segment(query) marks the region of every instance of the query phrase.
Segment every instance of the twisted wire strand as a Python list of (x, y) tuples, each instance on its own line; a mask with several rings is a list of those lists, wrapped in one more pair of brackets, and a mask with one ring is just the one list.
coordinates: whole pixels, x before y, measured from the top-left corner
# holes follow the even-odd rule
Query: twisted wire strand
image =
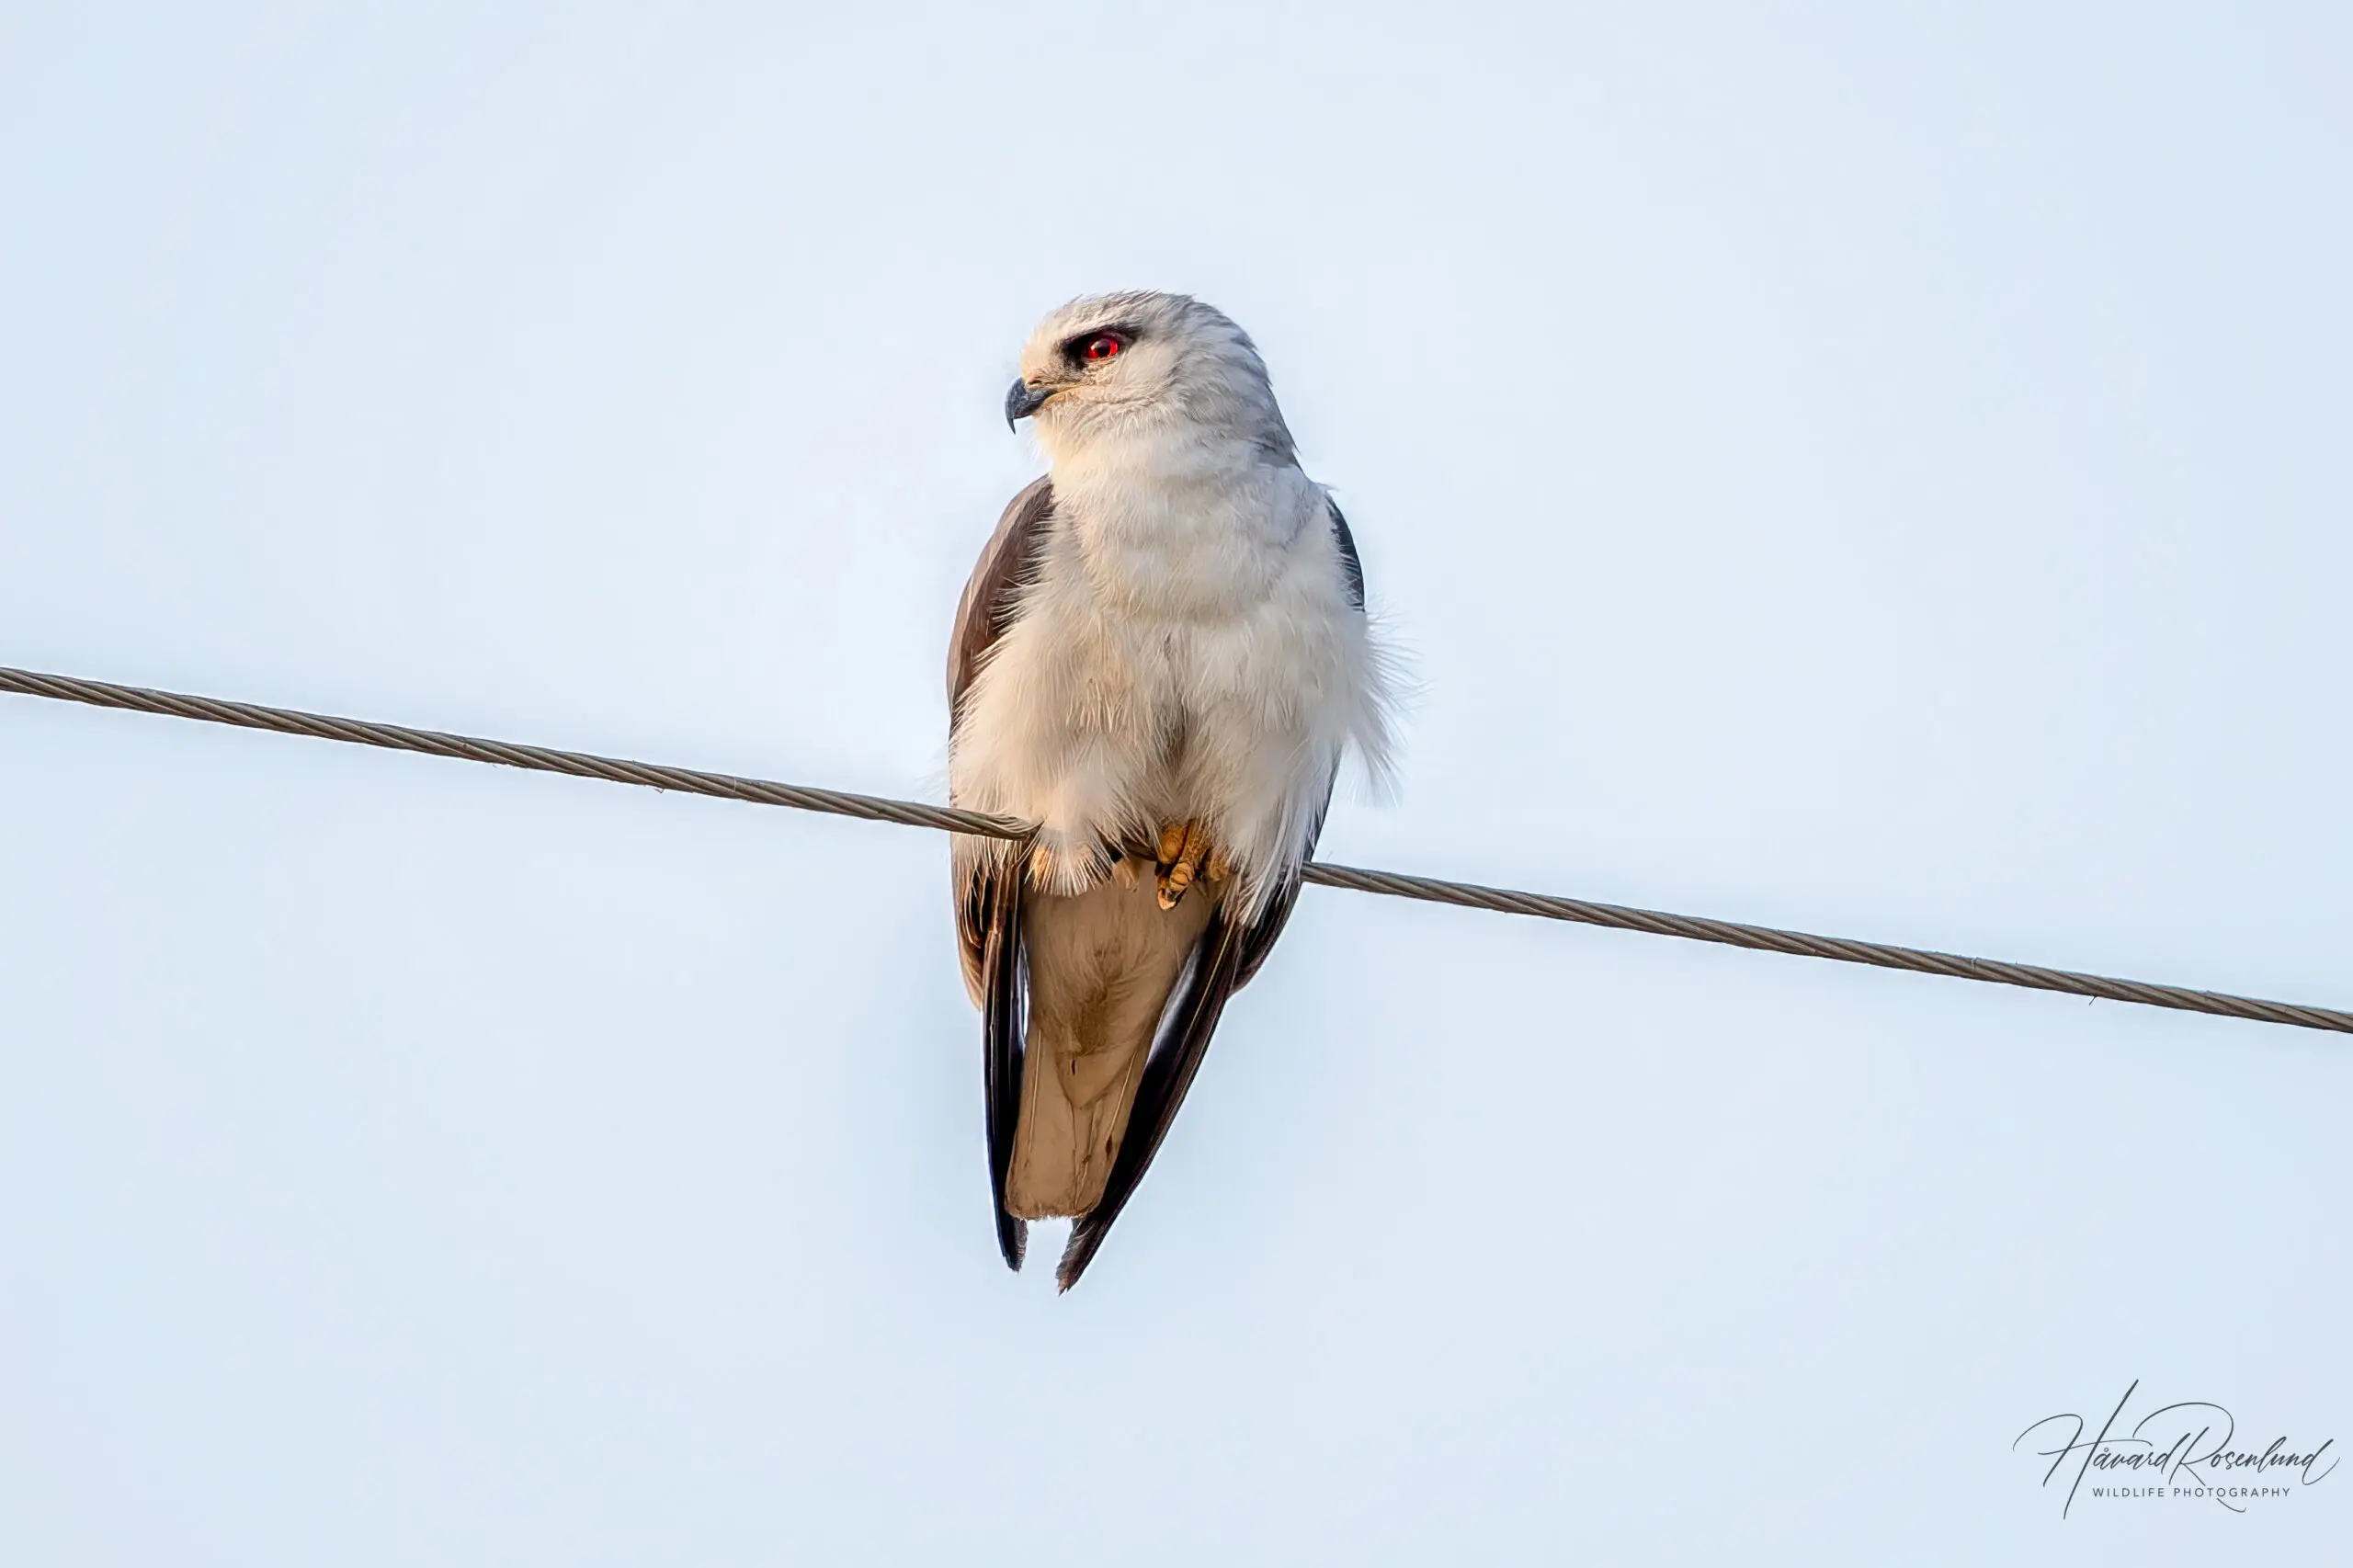
[(892, 799), (510, 743), (16, 669), (0, 666), (0, 691), (493, 764), (607, 781), (985, 836), (1017, 839), (1029, 836), (1030, 825), (1014, 819)]
[[(0, 691), (732, 800), (1010, 840), (1028, 837), (1032, 825), (1015, 819), (928, 804), (279, 709), (0, 666)], [(2305, 1006), (1473, 884), (1311, 861), (1302, 869), (1303, 881), (1328, 887), (1732, 946), (2335, 1032), (2353, 1033), (2353, 1013)]]

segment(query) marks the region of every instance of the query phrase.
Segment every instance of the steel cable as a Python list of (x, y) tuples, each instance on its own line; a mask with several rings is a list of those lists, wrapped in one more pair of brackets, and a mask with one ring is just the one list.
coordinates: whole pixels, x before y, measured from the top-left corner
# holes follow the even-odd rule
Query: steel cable
[[(0, 691), (726, 799), (971, 835), (1016, 839), (1028, 836), (1031, 825), (1017, 820), (924, 803), (753, 778), (1, 667)], [(2353, 1013), (1726, 921), (1319, 862), (1309, 862), (1302, 880), (1323, 886), (1720, 944), (2323, 1030), (2353, 1033)]]

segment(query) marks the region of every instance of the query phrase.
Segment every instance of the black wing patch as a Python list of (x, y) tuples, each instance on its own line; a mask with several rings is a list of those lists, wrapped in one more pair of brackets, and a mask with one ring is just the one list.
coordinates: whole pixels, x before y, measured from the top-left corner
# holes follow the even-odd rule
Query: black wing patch
[(1340, 509), (1327, 495), (1326, 502), (1336, 544), (1340, 554), (1347, 583), (1348, 601), (1353, 608), (1362, 611), (1366, 604), (1363, 569), (1351, 531)]
[(1026, 1251), (1026, 1222), (1007, 1211), (1005, 1190), (1017, 1131), (1024, 1068), (1025, 994), (1020, 908), (1025, 878), (1019, 858), (998, 860), (977, 877), (982, 932), (982, 975), (987, 1146), (997, 1238), (1006, 1263), (1017, 1272)]

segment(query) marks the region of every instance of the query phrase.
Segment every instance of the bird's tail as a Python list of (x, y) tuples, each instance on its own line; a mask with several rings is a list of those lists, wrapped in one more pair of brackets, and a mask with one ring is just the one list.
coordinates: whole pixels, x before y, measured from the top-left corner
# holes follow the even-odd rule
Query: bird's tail
[(1110, 878), (1077, 897), (1031, 896), (1024, 912), (1029, 1006), (1021, 1081), (1021, 1105), (1006, 1180), (1006, 1210), (1024, 1219), (1085, 1215), (1102, 1199), (1129, 1124), (1152, 1045), (1169, 996), (1215, 910), (1216, 893), (1204, 888), (1172, 910), (1160, 909), (1150, 877), (1128, 887)]

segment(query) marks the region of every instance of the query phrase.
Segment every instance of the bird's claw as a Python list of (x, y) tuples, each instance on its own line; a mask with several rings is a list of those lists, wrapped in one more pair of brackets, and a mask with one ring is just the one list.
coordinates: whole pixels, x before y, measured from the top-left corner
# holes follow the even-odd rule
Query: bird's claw
[(1083, 891), (1108, 877), (1124, 891), (1138, 887), (1145, 860), (1154, 861), (1159, 906), (1172, 910), (1188, 891), (1205, 876), (1211, 882), (1223, 882), (1231, 874), (1231, 858), (1223, 846), (1212, 846), (1207, 828), (1197, 820), (1170, 824), (1160, 835), (1156, 846), (1139, 846), (1096, 854), (1033, 843), (1027, 855), (1026, 869), (1029, 885), (1040, 892), (1069, 894)]
[(1156, 856), (1158, 905), (1164, 910), (1174, 909), (1205, 868), (1211, 881), (1222, 881), (1229, 869), (1224, 850), (1211, 848), (1206, 828), (1197, 821), (1190, 821), (1166, 825), (1161, 833)]

